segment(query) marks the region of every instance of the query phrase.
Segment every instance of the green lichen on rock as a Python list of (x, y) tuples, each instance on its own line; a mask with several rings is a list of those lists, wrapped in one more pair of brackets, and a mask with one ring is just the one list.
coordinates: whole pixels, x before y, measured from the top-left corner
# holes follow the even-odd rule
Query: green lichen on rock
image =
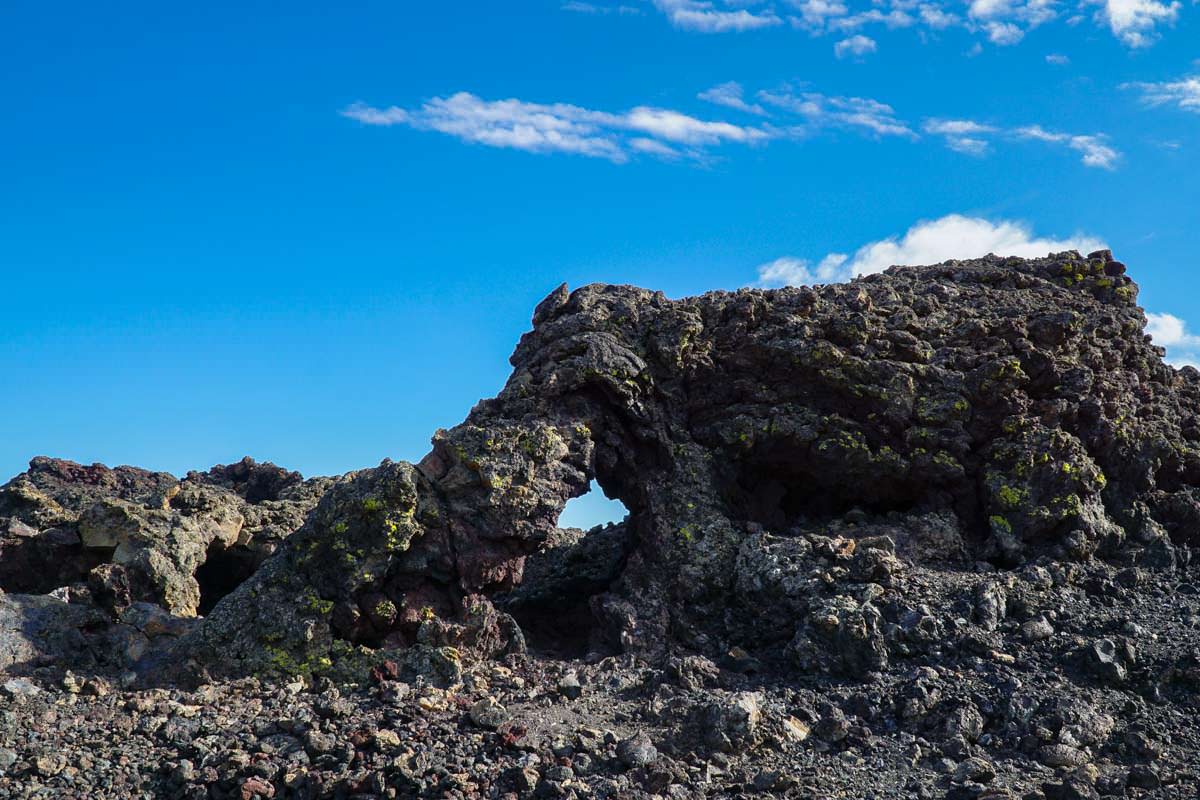
[[(940, 559), (1015, 564), (1036, 553), (1084, 559), (1120, 544), (1126, 526), (1145, 537), (1149, 519), (1178, 538), (1194, 535), (1193, 460), (1164, 443), (1200, 426), (1188, 405), (1198, 394), (1191, 370), (1173, 371), (1142, 335), (1146, 317), (1130, 302), (1137, 290), (1110, 253), (1068, 253), (1038, 259), (986, 258), (919, 268), (896, 268), (842, 285), (713, 293), (679, 300), (633, 287), (593, 285), (570, 292), (561, 286), (541, 303), (512, 357), (513, 374), (497, 397), (480, 402), (461, 425), (438, 432), (420, 465), (386, 465), (340, 480), (280, 555), (275, 578), (293, 573), (322, 599), (315, 608), (295, 601), (300, 594), (255, 580), (252, 598), (273, 608), (289, 595), (296, 612), (274, 611), (245, 629), (280, 631), (296, 663), (331, 652), (333, 640), (369, 647), (401, 646), (458, 647), (468, 627), (459, 600), (511, 592), (542, 545), (556, 539), (564, 505), (595, 482), (630, 509), (619, 570), (596, 594), (582, 599), (604, 639), (632, 651), (661, 652), (673, 642), (722, 655), (742, 637), (780, 646), (779, 624), (729, 613), (763, 592), (745, 573), (773, 561), (747, 549), (803, 539), (829, 556), (834, 566), (791, 574), (794, 584), (851, 569), (874, 587), (892, 586), (896, 573), (887, 557), (855, 556), (851, 543), (885, 529), (899, 557), (907, 550)], [(874, 642), (854, 639), (860, 626), (874, 626), (873, 588), (830, 612), (831, 628), (811, 627), (796, 652), (843, 629), (870, 662)], [(217, 642), (230, 621), (223, 610), (204, 626)], [(791, 619), (809, 611), (775, 595)]]

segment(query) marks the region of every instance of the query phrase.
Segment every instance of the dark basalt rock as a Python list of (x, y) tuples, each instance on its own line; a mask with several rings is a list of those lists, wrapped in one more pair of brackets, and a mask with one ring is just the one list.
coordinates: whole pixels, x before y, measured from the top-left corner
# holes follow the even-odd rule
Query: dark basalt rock
[[(520, 585), (526, 558), (555, 537), (557, 514), (594, 479), (629, 509), (620, 575), (590, 598), (591, 622), (613, 648), (653, 656), (674, 644), (714, 656), (747, 644), (810, 668), (873, 672), (888, 664), (880, 610), (904, 595), (904, 565), (991, 563), (1009, 569), (1041, 556), (1071, 562), (1124, 551), (1133, 559), (1161, 565), (1174, 544), (1195, 542), (1200, 523), (1200, 449), (1197, 438), (1200, 372), (1171, 369), (1145, 335), (1136, 287), (1107, 252), (1030, 260), (994, 258), (891, 270), (843, 285), (714, 293), (676, 301), (633, 287), (593, 285), (569, 293), (561, 286), (542, 303), (512, 358), (514, 373), (497, 398), (480, 402), (463, 424), (435, 434), (432, 451), (417, 465), (389, 464), (343, 477), (274, 562), (233, 594), (202, 628), (205, 641), (229, 667), (262, 669), (266, 640), (299, 664), (326, 657), (333, 640), (372, 647), (413, 643), (423, 618), (444, 615), (468, 595), (497, 595)], [(812, 575), (829, 564), (867, 594), (843, 599)], [(840, 658), (799, 657), (814, 646), (849, 648)], [(805, 617), (820, 610), (833, 627), (816, 631)], [(854, 548), (872, 537), (887, 546)], [(781, 580), (780, 556), (794, 576)]]
[[(844, 285), (715, 293), (678, 300), (627, 286), (559, 287), (538, 306), (502, 393), (478, 404), (461, 426), (436, 433), (427, 457), (318, 480), (249, 460), (184, 477), (42, 459), (0, 490), (0, 590), (0, 660), (0, 796), (251, 798), (428, 797), (1017, 797), (1184, 796), (1200, 779), (1200, 561), (1200, 371), (1165, 366), (1122, 265), (1103, 252), (900, 267)], [(559, 512), (594, 480), (630, 511), (624, 522), (588, 531), (558, 529)]]

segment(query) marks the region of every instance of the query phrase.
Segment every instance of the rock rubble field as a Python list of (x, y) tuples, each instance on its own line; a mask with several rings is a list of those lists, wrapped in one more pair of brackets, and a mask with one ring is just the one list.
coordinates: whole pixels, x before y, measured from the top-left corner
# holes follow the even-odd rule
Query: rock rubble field
[[(0, 489), (0, 798), (162, 798), (227, 800), (411, 798), (718, 798), (1022, 800), (1200, 798), (1200, 371), (1164, 364), (1124, 266), (1107, 251), (898, 267), (839, 285), (714, 293), (677, 300), (630, 286), (560, 287), (538, 305), (502, 392), (476, 405), (462, 425), (438, 432), (420, 463), (390, 462), (339, 477), (313, 478), (250, 459), (183, 477), (40, 457)], [(624, 521), (586, 531), (556, 527), (562, 508), (594, 483), (629, 510)]]

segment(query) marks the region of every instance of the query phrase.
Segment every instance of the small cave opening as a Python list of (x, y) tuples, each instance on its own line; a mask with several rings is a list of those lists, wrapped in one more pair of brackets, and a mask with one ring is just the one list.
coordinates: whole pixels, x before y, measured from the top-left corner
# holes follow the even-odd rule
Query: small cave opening
[(599, 634), (591, 606), (592, 598), (608, 589), (621, 573), (634, 544), (632, 519), (627, 508), (620, 500), (608, 497), (597, 481), (592, 480), (588, 492), (568, 502), (558, 519), (558, 527), (541, 549), (527, 559), (522, 584), (498, 600), (498, 605), (513, 616), (522, 630), (529, 648), (543, 656), (565, 660), (581, 659), (599, 653), (608, 654), (608, 648)]
[(207, 616), (221, 599), (231, 593), (254, 573), (257, 565), (254, 554), (246, 548), (237, 546), (227, 547), (215, 541), (207, 550), (205, 561), (198, 567), (194, 576), (200, 588), (200, 599), (198, 613), (202, 616)]
[(27, 594), (46, 594), (56, 589), (85, 581), (90, 570), (111, 559), (112, 549), (90, 549), (81, 547), (78, 536), (68, 530), (54, 528), (44, 531), (38, 531), (28, 526), (14, 524), (12, 528), (20, 532), (0, 537), (0, 593)]
[(726, 501), (734, 516), (756, 523), (773, 532), (783, 533), (795, 527), (837, 519), (857, 510), (868, 514), (881, 516), (894, 512), (906, 514), (921, 510), (930, 503), (920, 487), (885, 477), (862, 476), (855, 480), (842, 476), (822, 472), (816, 465), (807, 463), (802, 454), (794, 451), (738, 460), (732, 463), (724, 493)]

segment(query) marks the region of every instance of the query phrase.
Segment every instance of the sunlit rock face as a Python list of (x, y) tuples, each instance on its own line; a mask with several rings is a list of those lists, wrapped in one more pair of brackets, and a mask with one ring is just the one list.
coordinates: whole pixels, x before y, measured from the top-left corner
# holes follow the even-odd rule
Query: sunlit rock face
[[(197, 636), (224, 664), (309, 664), (363, 647), (473, 647), (496, 653), (519, 645), (517, 630), (488, 598), (534, 619), (561, 600), (587, 628), (586, 649), (656, 653), (674, 645), (714, 654), (750, 643), (795, 665), (862, 672), (885, 665), (879, 609), (904, 594), (914, 570), (956, 569), (982, 561), (1010, 569), (1042, 555), (1073, 561), (1125, 550), (1145, 559), (1170, 560), (1174, 542), (1194, 540), (1200, 527), (1200, 372), (1171, 369), (1146, 337), (1136, 287), (1109, 253), (1065, 253), (1033, 260), (995, 258), (895, 269), (840, 285), (714, 293), (678, 300), (628, 286), (561, 287), (542, 302), (511, 360), (515, 370), (498, 397), (480, 402), (462, 424), (434, 435), (432, 451), (417, 465), (388, 463), (341, 478), (276, 558), (217, 607)], [(585, 545), (557, 533), (557, 515), (594, 480), (631, 512), (605, 546)], [(588, 589), (562, 598), (520, 586), (530, 554), (541, 561), (535, 575), (562, 574), (552, 559), (575, 559)], [(813, 654), (822, 642), (850, 649), (848, 659)]]

